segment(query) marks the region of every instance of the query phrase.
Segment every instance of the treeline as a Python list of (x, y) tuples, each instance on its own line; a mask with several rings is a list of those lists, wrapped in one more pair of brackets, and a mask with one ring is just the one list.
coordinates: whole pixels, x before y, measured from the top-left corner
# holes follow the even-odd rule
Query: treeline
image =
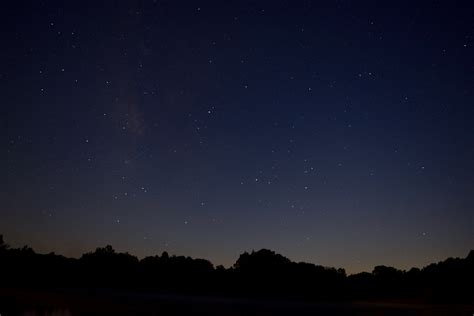
[(392, 267), (378, 266), (370, 273), (361, 273), (347, 276), (344, 269), (330, 268), (303, 262), (296, 263), (272, 251), (264, 249), (241, 254), (233, 267), (227, 269), (222, 266), (214, 267), (212, 263), (206, 260), (180, 256), (171, 256), (166, 253), (141, 259), (127, 253), (117, 253), (110, 245), (85, 254), (78, 259), (70, 258), (55, 254), (37, 254), (30, 247), (12, 248), (5, 244), (0, 234), (0, 288), (67, 288), (118, 289), (176, 294), (207, 295), (245, 297), (302, 299), (311, 301), (393, 299), (433, 302), (474, 302), (474, 250), (465, 258), (450, 258), (442, 262), (431, 264), (422, 269), (414, 268), (406, 272)]

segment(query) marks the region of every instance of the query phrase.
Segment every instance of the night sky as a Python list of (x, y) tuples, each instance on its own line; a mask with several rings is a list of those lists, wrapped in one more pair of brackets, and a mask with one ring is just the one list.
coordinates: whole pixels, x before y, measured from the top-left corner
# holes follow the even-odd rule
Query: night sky
[(0, 5), (1, 18), (0, 85), (1, 148), (0, 231), (9, 244), (16, 247), (26, 244), (43, 253), (54, 252), (75, 257), (107, 244), (141, 257), (163, 252), (206, 258), (217, 264), (232, 265), (242, 252), (266, 247), (295, 260), (345, 268), (350, 273), (370, 270), (379, 263), (400, 268), (418, 267), (453, 256), (465, 257), (474, 244), (474, 3), (450, 1), (400, 2), (324, 1), (3, 1)]

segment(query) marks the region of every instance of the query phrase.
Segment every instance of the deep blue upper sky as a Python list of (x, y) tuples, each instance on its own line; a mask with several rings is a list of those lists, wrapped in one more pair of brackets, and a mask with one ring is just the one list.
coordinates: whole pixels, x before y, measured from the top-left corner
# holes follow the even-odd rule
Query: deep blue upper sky
[(0, 3), (2, 38), (0, 77), (1, 138), (0, 231), (12, 246), (28, 244), (40, 252), (54, 251), (74, 257), (105, 243), (140, 256), (167, 252), (207, 258), (216, 264), (231, 265), (242, 251), (267, 247), (293, 259), (346, 268), (350, 272), (369, 270), (379, 263), (404, 268), (419, 266), (451, 256), (465, 256), (474, 243), (474, 5), (469, 1), (424, 1), (393, 3), (350, 1), (80, 1), (76, 2), (34, 1)]

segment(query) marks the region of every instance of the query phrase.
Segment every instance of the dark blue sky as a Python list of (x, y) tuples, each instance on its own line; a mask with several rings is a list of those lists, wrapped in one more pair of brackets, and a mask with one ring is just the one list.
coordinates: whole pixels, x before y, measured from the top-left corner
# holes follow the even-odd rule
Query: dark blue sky
[(1, 3), (2, 40), (0, 77), (1, 141), (0, 231), (12, 246), (28, 244), (40, 252), (56, 252), (75, 257), (105, 243), (140, 256), (167, 252), (207, 258), (216, 264), (231, 265), (242, 251), (267, 247), (293, 259), (346, 268), (350, 272), (369, 270), (379, 263), (404, 268), (419, 266), (451, 256), (465, 256), (474, 243), (474, 9), (471, 1), (425, 1), (388, 3), (351, 1), (116, 1), (94, 2), (16, 1)]

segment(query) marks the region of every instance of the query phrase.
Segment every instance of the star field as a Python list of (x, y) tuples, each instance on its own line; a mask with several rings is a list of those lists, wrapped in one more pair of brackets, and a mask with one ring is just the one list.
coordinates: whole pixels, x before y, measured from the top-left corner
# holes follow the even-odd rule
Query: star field
[(474, 41), (473, 5), (468, 2), (428, 1), (381, 6), (375, 2), (249, 1), (221, 2), (157, 1), (56, 3), (56, 2), (1, 3), (3, 39), (0, 74), (1, 150), (0, 230), (12, 245), (28, 244), (36, 250), (74, 256), (106, 244), (140, 256), (166, 252), (210, 259), (214, 264), (232, 265), (241, 252), (266, 247), (293, 259), (346, 268), (349, 273), (372, 269), (376, 263), (405, 268), (422, 265), (451, 256), (463, 256), (474, 244), (474, 90)]

